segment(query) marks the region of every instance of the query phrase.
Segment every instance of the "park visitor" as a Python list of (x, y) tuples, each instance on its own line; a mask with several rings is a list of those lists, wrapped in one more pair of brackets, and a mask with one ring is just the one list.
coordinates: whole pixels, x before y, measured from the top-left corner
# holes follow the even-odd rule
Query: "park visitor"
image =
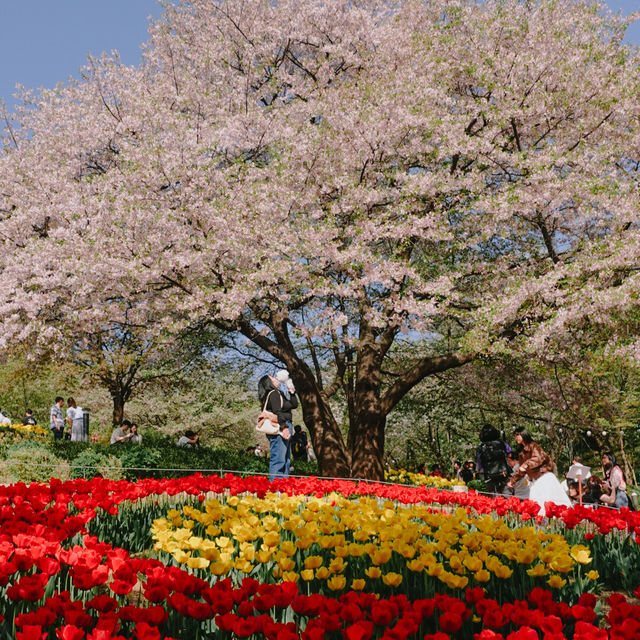
[(306, 433), (302, 429), (301, 425), (294, 425), (294, 433), (291, 439), (291, 454), (293, 459), (307, 461), (308, 459), (308, 450), (310, 446), (308, 440)]
[(31, 409), (27, 409), (25, 413), (25, 415), (22, 421), (23, 425), (37, 426), (37, 422), (33, 415), (33, 411)]
[(64, 401), (62, 397), (58, 396), (55, 399), (54, 404), (50, 410), (50, 429), (55, 440), (63, 439), (64, 434), (64, 420), (62, 412), (62, 406), (64, 405)]
[(199, 435), (192, 430), (188, 430), (177, 440), (177, 446), (183, 448), (193, 448), (199, 446)]
[(487, 492), (493, 494), (501, 494), (504, 489), (511, 472), (506, 456), (510, 449), (501, 436), (497, 428), (490, 424), (484, 424), (481, 430), (480, 437), (480, 444), (476, 450), (477, 466), (478, 473), (482, 472)]
[(571, 506), (571, 501), (553, 472), (553, 463), (551, 458), (524, 428), (517, 428), (514, 433), (515, 440), (519, 446), (518, 469), (513, 473), (506, 486), (513, 489), (517, 482), (526, 475), (530, 483), (530, 494), (529, 499), (539, 504), (540, 508), (539, 515), (545, 516), (545, 502), (551, 502), (558, 505)]
[(70, 431), (72, 441), (85, 441), (86, 439), (84, 431), (83, 408), (77, 406), (75, 399), (73, 397), (69, 397), (67, 402), (68, 406), (66, 414), (66, 419), (69, 426), (69, 433)]
[[(529, 484), (525, 475), (515, 483), (513, 487), (509, 487), (507, 483), (503, 490), (503, 494), (507, 497), (516, 497), (520, 499), (529, 499)], [(510, 466), (509, 478), (516, 472), (519, 467), (518, 460), (518, 456), (514, 451), (510, 451), (506, 456), (508, 465)]]
[(258, 387), (258, 395), (260, 400), (261, 408), (276, 415), (278, 420), (279, 433), (274, 435), (267, 435), (270, 445), (270, 459), (269, 476), (270, 480), (280, 477), (288, 477), (290, 468), (290, 443), (292, 423), (292, 410), (298, 407), (298, 402), (292, 382), (288, 376), (286, 383), (289, 397), (287, 400), (279, 388), (281, 381), (272, 376), (266, 375), (259, 380)]
[(138, 427), (136, 423), (132, 423), (130, 429), (130, 438), (129, 442), (133, 444), (142, 445), (142, 437), (138, 431)]
[(615, 454), (608, 452), (602, 455), (602, 462), (605, 478), (605, 483), (604, 487), (606, 492), (600, 496), (600, 501), (605, 504), (618, 508), (625, 507), (629, 507), (629, 499), (626, 490), (626, 483), (624, 473), (618, 464)]
[(472, 460), (467, 460), (464, 464), (460, 474), (461, 479), (467, 484), (476, 478), (475, 466), (475, 462)]
[(131, 435), (130, 431), (131, 427), (131, 422), (128, 420), (123, 420), (122, 425), (114, 429), (112, 433), (110, 441), (110, 445), (116, 445), (125, 443), (131, 441)]

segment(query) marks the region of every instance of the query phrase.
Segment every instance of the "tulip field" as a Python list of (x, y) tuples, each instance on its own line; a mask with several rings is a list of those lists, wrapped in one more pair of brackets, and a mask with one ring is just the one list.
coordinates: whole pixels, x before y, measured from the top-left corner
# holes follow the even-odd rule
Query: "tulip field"
[(427, 487), (304, 478), (269, 481), (263, 477), (195, 476), (173, 480), (110, 481), (103, 478), (0, 487), (0, 639), (41, 640), (196, 638), (249, 638), (275, 640), (366, 640), (370, 638), (444, 640), (451, 638), (533, 640), (640, 638), (640, 574), (640, 513), (599, 509), (549, 507), (547, 519), (540, 520), (536, 504)]

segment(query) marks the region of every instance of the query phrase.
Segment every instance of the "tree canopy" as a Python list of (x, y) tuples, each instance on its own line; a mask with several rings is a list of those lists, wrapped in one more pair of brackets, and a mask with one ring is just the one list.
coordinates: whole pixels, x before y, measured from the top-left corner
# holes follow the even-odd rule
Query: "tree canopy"
[[(431, 0), (427, 1), (183, 0), (153, 24), (141, 68), (124, 67), (115, 57), (91, 60), (80, 82), (30, 96), (4, 129), (0, 192), (2, 255), (0, 291), (1, 345), (35, 336), (43, 343), (74, 341), (85, 326), (136, 326), (159, 336), (208, 323), (246, 337), (291, 370), (323, 474), (381, 477), (385, 418), (405, 394), (427, 375), (460, 366), (482, 353), (509, 349), (515, 343), (537, 351), (553, 348), (567, 334), (593, 325), (606, 326), (615, 345), (622, 339), (632, 352), (638, 346), (619, 320), (638, 304), (638, 171), (640, 167), (640, 80), (637, 51), (623, 44), (625, 21), (588, 0)], [(345, 403), (347, 443), (330, 402), (338, 393)]]

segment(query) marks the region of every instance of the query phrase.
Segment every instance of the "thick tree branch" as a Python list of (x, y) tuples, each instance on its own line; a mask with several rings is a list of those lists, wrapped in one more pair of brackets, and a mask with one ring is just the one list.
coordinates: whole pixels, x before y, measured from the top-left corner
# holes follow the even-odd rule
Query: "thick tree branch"
[(444, 371), (461, 366), (473, 360), (477, 354), (452, 353), (447, 355), (426, 357), (417, 362), (414, 366), (399, 376), (394, 383), (381, 398), (380, 403), (380, 408), (384, 415), (388, 414), (404, 396), (407, 393), (426, 376)]

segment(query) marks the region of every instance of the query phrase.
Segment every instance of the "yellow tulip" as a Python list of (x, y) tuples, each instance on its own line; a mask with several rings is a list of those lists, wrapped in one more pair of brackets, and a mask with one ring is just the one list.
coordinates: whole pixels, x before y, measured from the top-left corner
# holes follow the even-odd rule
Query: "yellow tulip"
[(538, 564), (526, 570), (527, 574), (532, 577), (539, 577), (547, 575), (548, 571), (547, 567), (543, 564)]
[(291, 571), (296, 567), (296, 563), (290, 558), (285, 556), (280, 558), (277, 562), (279, 566), (284, 572)]
[(268, 531), (263, 537), (263, 545), (269, 547), (274, 547), (278, 545), (280, 541), (280, 534), (274, 531)]
[(591, 570), (585, 574), (588, 579), (594, 581), (598, 579), (599, 577), (599, 572), (596, 570)]
[(325, 567), (320, 567), (316, 569), (316, 578), (323, 580), (327, 579), (330, 574), (329, 568)]
[(287, 571), (282, 573), (282, 580), (286, 582), (298, 582), (300, 576), (295, 572), (291, 571)]
[(296, 545), (299, 550), (305, 550), (309, 548), (315, 541), (312, 537), (301, 536), (296, 540)]
[(484, 583), (488, 582), (491, 578), (491, 575), (486, 569), (482, 569), (480, 570), (474, 574), (474, 577), (477, 582)]
[(389, 573), (382, 575), (382, 580), (385, 585), (390, 586), (396, 587), (400, 585), (402, 581), (403, 577), (402, 575), (394, 572), (389, 572)]
[(410, 561), (406, 564), (407, 568), (411, 571), (420, 573), (419, 572), (423, 571), (424, 567), (424, 563), (421, 558), (417, 558)]
[(381, 570), (377, 567), (370, 567), (365, 570), (365, 574), (370, 578), (375, 579), (380, 578), (381, 574)]
[(387, 563), (391, 558), (392, 554), (392, 550), (388, 547), (384, 547), (377, 550), (372, 554), (370, 556), (373, 564), (377, 565), (381, 565)]
[(494, 574), (499, 578), (503, 579), (507, 579), (512, 576), (513, 572), (510, 568), (505, 565), (500, 565), (494, 570)]
[(187, 566), (191, 568), (198, 569), (204, 569), (208, 567), (210, 563), (210, 561), (204, 558), (200, 557), (190, 557), (186, 562)]
[(366, 582), (364, 579), (354, 579), (351, 585), (351, 589), (355, 591), (361, 591), (365, 588)]
[(478, 557), (474, 555), (469, 555), (463, 561), (466, 568), (470, 571), (474, 573), (482, 569), (483, 565), (482, 561)]
[(332, 559), (329, 565), (329, 569), (331, 573), (342, 573), (345, 569), (349, 563), (345, 563), (342, 557), (338, 557)]
[(274, 549), (272, 548), (261, 548), (255, 553), (255, 558), (259, 564), (265, 564), (269, 562), (272, 556)]
[(577, 562), (584, 565), (592, 562), (592, 558), (590, 556), (590, 549), (583, 545), (575, 545), (571, 547), (571, 557)]
[(301, 578), (305, 581), (310, 581), (314, 579), (314, 570), (312, 569), (305, 569), (300, 572), (300, 574)]
[(233, 568), (243, 573), (248, 574), (254, 569), (254, 565), (245, 558), (237, 558), (233, 563)]
[(316, 555), (314, 556), (308, 556), (304, 561), (304, 565), (306, 569), (314, 569), (320, 567), (323, 563), (323, 557)]
[(230, 571), (231, 568), (232, 567), (225, 562), (221, 561), (217, 561), (210, 564), (210, 570), (214, 575), (219, 576), (224, 575)]
[(191, 554), (190, 552), (186, 552), (182, 550), (178, 550), (173, 553), (173, 556), (178, 563), (183, 563), (187, 562), (190, 557), (191, 559)]
[(346, 580), (345, 576), (341, 575), (334, 575), (327, 581), (327, 585), (331, 590), (336, 591), (344, 589), (346, 585)]
[(567, 582), (567, 580), (563, 579), (559, 576), (557, 575), (553, 575), (547, 580), (547, 584), (552, 588), (560, 588), (564, 586)]

